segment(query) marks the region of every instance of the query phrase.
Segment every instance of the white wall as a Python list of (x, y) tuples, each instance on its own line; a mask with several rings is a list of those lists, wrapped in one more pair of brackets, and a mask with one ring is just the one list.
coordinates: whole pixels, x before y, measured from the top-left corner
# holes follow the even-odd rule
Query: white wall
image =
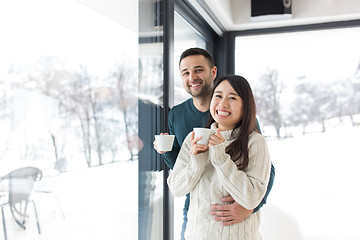
[(99, 13), (113, 20), (123, 26), (134, 32), (138, 32), (138, 21), (133, 21), (134, 18), (132, 16), (138, 14), (138, 0), (76, 0), (79, 2)]

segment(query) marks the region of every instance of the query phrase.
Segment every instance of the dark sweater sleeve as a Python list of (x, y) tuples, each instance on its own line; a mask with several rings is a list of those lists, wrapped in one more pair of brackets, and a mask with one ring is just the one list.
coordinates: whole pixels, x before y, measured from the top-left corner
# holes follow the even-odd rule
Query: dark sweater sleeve
[[(264, 197), (258, 206), (254, 209), (253, 213), (257, 212), (265, 203), (266, 205), (267, 198), (272, 188), (275, 176), (275, 169), (272, 163), (271, 164), (271, 169), (270, 176), (268, 184), (266, 193), (265, 193)], [(261, 134), (261, 131), (259, 123), (257, 119), (256, 120), (256, 127), (259, 131)]]
[(254, 209), (253, 213), (257, 212), (265, 203), (266, 205), (266, 201), (269, 194), (272, 188), (275, 176), (275, 169), (272, 163), (271, 164), (271, 168), (269, 182), (267, 188), (267, 190), (262, 200), (258, 206)]
[(173, 111), (170, 110), (168, 119), (169, 133), (171, 135), (175, 135), (174, 143), (173, 146), (172, 151), (164, 153), (163, 155), (165, 163), (170, 169), (173, 169), (176, 160), (180, 150), (180, 144), (179, 144), (175, 134), (174, 125), (174, 120), (173, 122), (174, 116)]
[(176, 160), (180, 149), (178, 142), (177, 142), (175, 138), (174, 143), (174, 145), (172, 151), (164, 153), (163, 155), (165, 163), (170, 169), (173, 169)]

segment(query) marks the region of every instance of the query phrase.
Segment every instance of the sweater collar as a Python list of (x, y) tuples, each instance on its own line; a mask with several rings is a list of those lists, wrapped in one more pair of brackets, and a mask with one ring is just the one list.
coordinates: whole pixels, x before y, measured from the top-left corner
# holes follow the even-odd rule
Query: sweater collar
[[(232, 134), (233, 130), (227, 130), (225, 131), (220, 131), (220, 132), (225, 139), (227, 140), (231, 140), (232, 138)], [(212, 129), (217, 130), (218, 128), (218, 124), (215, 122), (211, 124), (210, 129)]]

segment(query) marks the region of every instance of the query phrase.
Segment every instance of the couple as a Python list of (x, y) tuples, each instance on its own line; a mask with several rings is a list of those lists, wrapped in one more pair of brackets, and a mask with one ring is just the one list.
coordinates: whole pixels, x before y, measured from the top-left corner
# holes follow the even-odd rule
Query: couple
[[(158, 152), (164, 155), (164, 159), (169, 168), (173, 169), (168, 179), (168, 184), (174, 196), (181, 196), (187, 194), (184, 210), (184, 220), (181, 239), (260, 239), (259, 230), (259, 209), (264, 204), (271, 189), (274, 177), (274, 169), (270, 161), (266, 143), (264, 139), (257, 131), (256, 110), (254, 98), (248, 82), (242, 77), (233, 75), (220, 78), (215, 81), (217, 70), (212, 57), (206, 50), (198, 48), (187, 49), (181, 56), (179, 66), (184, 87), (192, 97), (171, 110), (169, 114), (169, 127), (170, 133), (175, 135), (173, 150), (169, 152)], [(199, 138), (195, 138), (192, 131), (193, 127), (204, 127), (208, 121), (207, 126), (218, 131), (211, 137), (208, 146), (197, 144)], [(153, 146), (156, 150), (156, 141)]]

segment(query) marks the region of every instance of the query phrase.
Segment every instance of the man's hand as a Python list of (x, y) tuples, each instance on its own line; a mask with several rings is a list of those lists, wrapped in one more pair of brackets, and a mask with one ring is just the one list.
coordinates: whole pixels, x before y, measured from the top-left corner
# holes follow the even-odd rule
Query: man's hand
[(221, 199), (225, 203), (223, 204), (212, 205), (210, 213), (211, 215), (215, 215), (214, 220), (219, 221), (221, 221), (223, 226), (226, 226), (241, 222), (252, 214), (253, 210), (250, 210), (246, 209), (236, 202), (234, 201), (233, 197), (229, 196)]
[[(154, 140), (153, 145), (154, 149), (160, 154), (163, 154), (167, 152), (168, 151), (160, 151), (158, 150), (156, 140)], [(160, 133), (160, 135), (170, 135), (167, 133)]]

